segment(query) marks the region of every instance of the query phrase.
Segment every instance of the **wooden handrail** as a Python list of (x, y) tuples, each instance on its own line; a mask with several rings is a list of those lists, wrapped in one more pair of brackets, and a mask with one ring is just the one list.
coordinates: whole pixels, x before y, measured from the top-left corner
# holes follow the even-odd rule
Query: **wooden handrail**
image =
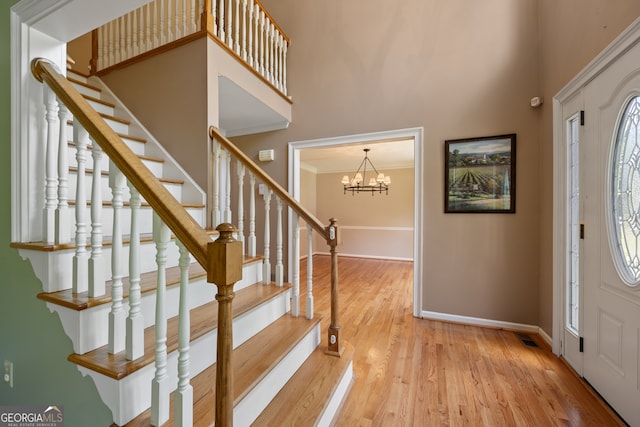
[(209, 269), (207, 246), (211, 239), (207, 233), (149, 170), (142, 162), (62, 74), (54, 63), (44, 58), (34, 58), (31, 63), (31, 70), (36, 79), (41, 82), (46, 82), (60, 100), (87, 131), (95, 142), (100, 146), (110, 159), (123, 173), (176, 236), (185, 246), (203, 268)]
[(243, 152), (239, 149), (214, 126), (210, 126), (209, 131), (209, 136), (218, 141), (236, 158), (240, 160), (253, 174), (261, 180), (281, 199), (292, 209), (318, 232), (325, 240), (330, 241), (329, 233), (325, 225), (305, 208), (263, 170), (257, 165)]

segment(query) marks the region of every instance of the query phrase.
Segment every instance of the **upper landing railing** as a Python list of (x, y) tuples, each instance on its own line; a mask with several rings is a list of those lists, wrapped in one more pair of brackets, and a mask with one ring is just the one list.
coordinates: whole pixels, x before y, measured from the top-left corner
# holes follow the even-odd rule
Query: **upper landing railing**
[(184, 43), (205, 34), (209, 35), (259, 76), (279, 90), (282, 94), (287, 95), (286, 57), (290, 40), (261, 4), (259, 0), (155, 0), (94, 30), (92, 40), (92, 73), (98, 73), (114, 66), (135, 60), (135, 58), (161, 48), (165, 49), (172, 44)]

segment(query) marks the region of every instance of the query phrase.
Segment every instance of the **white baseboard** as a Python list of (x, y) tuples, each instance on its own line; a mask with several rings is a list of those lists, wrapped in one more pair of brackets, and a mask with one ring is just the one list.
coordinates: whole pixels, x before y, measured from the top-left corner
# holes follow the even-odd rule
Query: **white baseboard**
[[(541, 329), (537, 326), (518, 323), (509, 322), (465, 316), (428, 311), (422, 311), (421, 317), (426, 319), (437, 320), (467, 324), (477, 326), (481, 326), (533, 333), (541, 333)], [(547, 340), (548, 336), (544, 335), (543, 339)]]
[[(338, 253), (339, 256), (352, 258), (373, 259), (383, 260), (398, 261), (409, 261), (413, 262), (413, 258), (395, 257), (384, 256), (370, 255), (354, 254), (342, 253)], [(328, 252), (314, 252), (313, 255), (325, 255), (329, 256), (331, 254)]]

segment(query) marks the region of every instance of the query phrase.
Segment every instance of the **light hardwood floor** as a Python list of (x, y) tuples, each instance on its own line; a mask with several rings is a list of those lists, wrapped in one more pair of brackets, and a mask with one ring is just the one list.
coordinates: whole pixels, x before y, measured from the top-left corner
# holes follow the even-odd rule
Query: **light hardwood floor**
[[(413, 266), (412, 262), (368, 260), (342, 257), (339, 262), (340, 321), (343, 337), (355, 347), (354, 368), (356, 378), (337, 421), (338, 426), (611, 426), (624, 425), (588, 387), (546, 345), (538, 336), (529, 334), (540, 347), (525, 346), (514, 332), (413, 318)], [(329, 320), (329, 256), (314, 256), (314, 289), (316, 314), (323, 315), (322, 326), (325, 336)], [(303, 260), (301, 282), (306, 280), (306, 264)], [(301, 291), (301, 301), (305, 300), (305, 287)]]

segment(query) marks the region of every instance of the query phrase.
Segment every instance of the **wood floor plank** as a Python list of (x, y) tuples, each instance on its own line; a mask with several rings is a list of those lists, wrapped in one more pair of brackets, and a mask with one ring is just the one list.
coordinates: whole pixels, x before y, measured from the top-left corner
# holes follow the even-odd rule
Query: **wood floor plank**
[[(339, 257), (340, 319), (343, 337), (355, 347), (354, 366), (356, 379), (336, 422), (336, 426), (515, 426), (617, 426), (624, 425), (597, 395), (559, 359), (537, 335), (530, 334), (539, 347), (526, 347), (512, 331), (441, 322), (413, 317), (413, 266), (412, 262), (371, 260)], [(323, 331), (328, 327), (329, 311), (329, 257), (318, 255), (314, 257), (314, 287), (316, 312), (324, 316)], [(302, 284), (301, 295), (307, 292)], [(307, 267), (303, 261), (302, 272)]]

